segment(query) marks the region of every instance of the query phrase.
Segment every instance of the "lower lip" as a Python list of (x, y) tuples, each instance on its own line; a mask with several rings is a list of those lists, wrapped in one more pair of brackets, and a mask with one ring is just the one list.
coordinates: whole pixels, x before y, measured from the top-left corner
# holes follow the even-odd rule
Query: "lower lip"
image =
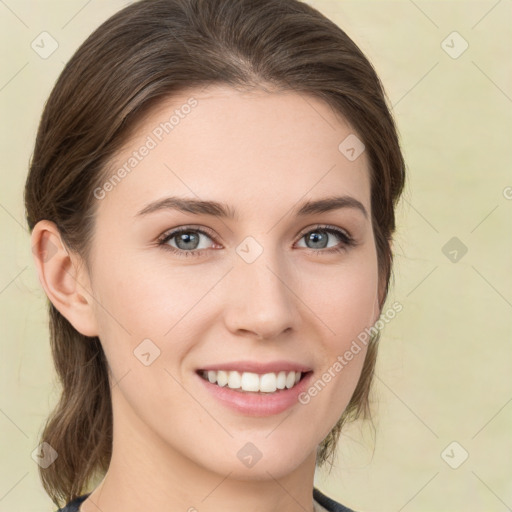
[(273, 393), (251, 392), (244, 392), (233, 390), (227, 386), (221, 387), (216, 384), (211, 383), (197, 374), (197, 378), (202, 382), (208, 392), (210, 393), (223, 404), (232, 409), (245, 415), (252, 416), (269, 416), (281, 413), (298, 403), (298, 396), (307, 388), (313, 372), (308, 372), (294, 387), (277, 391)]

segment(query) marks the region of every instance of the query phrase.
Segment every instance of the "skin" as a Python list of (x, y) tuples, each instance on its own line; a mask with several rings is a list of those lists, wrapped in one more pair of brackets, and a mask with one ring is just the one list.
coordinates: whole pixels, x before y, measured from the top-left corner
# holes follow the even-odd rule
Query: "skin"
[[(379, 319), (377, 256), (371, 223), (370, 178), (366, 152), (351, 162), (338, 150), (338, 144), (355, 131), (324, 102), (304, 95), (256, 90), (241, 92), (225, 86), (212, 86), (167, 99), (145, 117), (111, 167), (116, 170), (143, 144), (154, 129), (192, 96), (199, 103), (146, 157), (99, 202), (89, 270), (65, 247), (53, 222), (41, 221), (33, 230), (32, 243), (41, 249), (36, 261), (40, 281), (53, 303), (81, 334), (99, 337), (109, 362), (114, 416), (114, 448), (109, 472), (81, 507), (81, 512), (158, 510), (162, 511), (239, 512), (241, 502), (245, 511), (313, 511), (312, 494), (316, 449), (346, 408), (360, 375), (365, 353), (364, 349), (306, 405), (298, 404), (275, 416), (251, 417), (235, 412), (211, 397), (195, 374), (196, 369), (209, 364), (246, 359), (261, 361), (289, 360), (310, 366), (318, 378), (346, 351), (359, 333)], [(151, 202), (169, 195), (223, 201), (238, 211), (238, 220), (166, 210), (139, 217), (135, 214)], [(159, 236), (173, 228), (192, 225), (212, 229), (215, 237), (200, 235), (202, 256), (179, 257), (156, 243)], [(336, 253), (315, 253), (303, 235), (316, 229), (316, 223), (332, 225), (349, 232), (358, 244)], [(355, 197), (368, 211), (368, 219), (357, 208), (344, 208), (300, 218), (293, 214), (299, 203), (335, 194)], [(143, 365), (132, 352), (147, 337), (162, 351), (150, 366)], [(235, 250), (248, 235), (256, 240), (264, 250), (254, 262), (248, 264)], [(250, 469), (236, 457), (239, 450), (250, 441), (264, 454)], [(42, 255), (50, 242), (58, 249), (47, 262)], [(343, 243), (331, 233), (329, 248)]]

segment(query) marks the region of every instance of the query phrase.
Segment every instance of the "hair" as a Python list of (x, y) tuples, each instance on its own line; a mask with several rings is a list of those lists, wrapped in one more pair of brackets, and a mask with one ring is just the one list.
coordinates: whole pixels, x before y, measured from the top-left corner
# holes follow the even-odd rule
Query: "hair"
[[(104, 181), (109, 164), (150, 107), (180, 92), (213, 84), (222, 84), (237, 88), (269, 87), (275, 91), (287, 91), (310, 95), (322, 100), (351, 125), (365, 145), (370, 168), (372, 222), (378, 260), (379, 280), (382, 284), (381, 309), (387, 297), (392, 268), (391, 240), (395, 229), (395, 208), (404, 186), (405, 166), (396, 129), (381, 82), (370, 62), (343, 30), (312, 7), (297, 0), (141, 0), (122, 9), (97, 28), (78, 49), (64, 68), (47, 101), (40, 122), (25, 188), (26, 217), (30, 231), (42, 219), (53, 221), (59, 229), (64, 244), (88, 265), (97, 204), (93, 191)], [(92, 479), (107, 472), (112, 453), (112, 408), (107, 363), (99, 338), (81, 335), (48, 299), (51, 351), (62, 391), (58, 402), (45, 423), (41, 440), (50, 444), (59, 455), (52, 465), (38, 470), (44, 489), (58, 507), (84, 493)], [(369, 395), (376, 362), (379, 333), (369, 343), (359, 381), (348, 405), (336, 425), (317, 449), (317, 466), (333, 458), (342, 426), (348, 421), (371, 418)]]

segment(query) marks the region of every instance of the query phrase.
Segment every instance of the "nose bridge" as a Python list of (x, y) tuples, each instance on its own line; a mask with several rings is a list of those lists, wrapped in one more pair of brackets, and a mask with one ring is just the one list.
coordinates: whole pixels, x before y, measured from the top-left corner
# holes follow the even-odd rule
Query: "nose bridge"
[(230, 330), (239, 330), (250, 331), (260, 336), (267, 337), (277, 336), (287, 328), (297, 328), (298, 314), (297, 306), (294, 301), (293, 286), (291, 273), (286, 271), (286, 263), (275, 247), (268, 242), (264, 245), (252, 237), (247, 237), (237, 246), (234, 258), (234, 266), (230, 278), (228, 308), (225, 319)]

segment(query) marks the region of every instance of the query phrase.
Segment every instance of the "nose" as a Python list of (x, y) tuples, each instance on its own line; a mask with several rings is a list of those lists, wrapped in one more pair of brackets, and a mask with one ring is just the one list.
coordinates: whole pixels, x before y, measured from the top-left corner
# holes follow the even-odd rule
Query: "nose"
[(233, 269), (229, 274), (224, 285), (225, 300), (223, 310), (224, 321), (228, 330), (235, 335), (255, 336), (260, 339), (271, 339), (276, 338), (283, 334), (299, 329), (300, 313), (298, 308), (300, 301), (294, 291), (294, 278), (289, 267), (279, 263), (278, 258), (267, 249), (254, 261), (250, 263), (236, 255)]

